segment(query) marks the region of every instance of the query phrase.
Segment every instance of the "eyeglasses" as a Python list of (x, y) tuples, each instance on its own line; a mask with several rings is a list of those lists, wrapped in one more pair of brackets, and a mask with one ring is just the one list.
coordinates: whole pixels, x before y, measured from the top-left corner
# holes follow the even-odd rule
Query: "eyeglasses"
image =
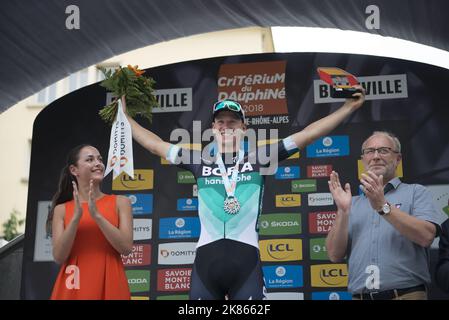
[(374, 155), (376, 151), (381, 155), (387, 155), (391, 153), (398, 153), (400, 152), (396, 151), (389, 147), (381, 147), (379, 148), (366, 148), (362, 150), (362, 155), (366, 156), (370, 156)]
[(213, 111), (214, 113), (218, 111), (224, 109), (228, 109), (237, 112), (242, 112), (243, 115), (243, 110), (240, 104), (237, 102), (229, 100), (222, 100), (224, 101), (219, 101), (214, 104)]

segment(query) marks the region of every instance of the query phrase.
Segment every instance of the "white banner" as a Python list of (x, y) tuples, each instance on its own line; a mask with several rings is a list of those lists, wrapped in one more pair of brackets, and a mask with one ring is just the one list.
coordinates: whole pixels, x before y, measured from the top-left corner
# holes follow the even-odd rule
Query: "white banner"
[(154, 93), (158, 102), (159, 106), (155, 106), (152, 110), (152, 113), (180, 112), (192, 111), (193, 107), (192, 98), (192, 88), (175, 88), (171, 89), (163, 89), (155, 90)]
[(165, 243), (159, 244), (158, 255), (158, 265), (176, 265), (193, 264), (194, 262), (196, 251), (196, 242), (176, 242), (174, 243)]
[(49, 261), (54, 261), (52, 251), (52, 240), (51, 235), (47, 235), (46, 228), (46, 222), (50, 209), (51, 205), (51, 201), (38, 201), (37, 208), (36, 233), (35, 231), (34, 261), (36, 262)]
[(152, 219), (133, 219), (133, 239), (134, 241), (139, 240), (147, 240), (152, 238)]
[(121, 99), (118, 99), (118, 105), (117, 116), (111, 128), (110, 145), (108, 155), (107, 165), (104, 176), (107, 176), (113, 170), (113, 179), (120, 175), (121, 172), (125, 172), (129, 177), (134, 178), (133, 158), (132, 141), (132, 136), (131, 127), (124, 113), (122, 106)]
[[(408, 98), (408, 87), (406, 74), (396, 74), (394, 75), (386, 75), (374, 76), (358, 77), (359, 83), (364, 86), (366, 93), (366, 100), (396, 99), (401, 98)], [(328, 84), (321, 80), (314, 80), (314, 104), (325, 103), (344, 102), (346, 99), (335, 99), (330, 97), (330, 88)]]

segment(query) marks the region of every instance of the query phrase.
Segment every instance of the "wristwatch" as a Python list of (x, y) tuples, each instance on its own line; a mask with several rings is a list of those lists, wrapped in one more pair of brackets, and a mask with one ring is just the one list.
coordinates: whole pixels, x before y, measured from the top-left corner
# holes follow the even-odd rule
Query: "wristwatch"
[(382, 207), (380, 211), (377, 212), (382, 216), (387, 215), (391, 213), (391, 206), (388, 202), (386, 203), (382, 206)]

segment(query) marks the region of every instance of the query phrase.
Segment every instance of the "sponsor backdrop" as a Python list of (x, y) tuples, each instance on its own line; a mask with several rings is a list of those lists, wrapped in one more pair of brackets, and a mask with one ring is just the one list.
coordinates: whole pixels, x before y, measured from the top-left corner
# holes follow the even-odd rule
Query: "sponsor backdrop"
[[(436, 206), (443, 214), (449, 214), (449, 147), (447, 137), (447, 122), (449, 118), (446, 95), (449, 72), (433, 66), (386, 58), (356, 55), (307, 53), (303, 54), (268, 54), (225, 57), (186, 62), (149, 69), (146, 73), (157, 81), (156, 92), (160, 106), (154, 112), (152, 125), (140, 119), (141, 124), (169, 141), (172, 130), (179, 128), (187, 129), (193, 138), (202, 139), (197, 123), (194, 129), (193, 120), (201, 121), (201, 130), (209, 129), (212, 118), (211, 106), (217, 99), (230, 98), (240, 101), (246, 110), (250, 128), (278, 129), (278, 136), (259, 136), (261, 143), (288, 136), (338, 108), (342, 102), (330, 99), (328, 86), (317, 79), (316, 67), (340, 67), (358, 76), (367, 91), (367, 102), (363, 107), (329, 135), (318, 140), (280, 164), (275, 174), (266, 177), (263, 211), (259, 219), (261, 260), (269, 299), (350, 299), (346, 289), (348, 272), (346, 264), (333, 264), (328, 260), (324, 240), (336, 216), (336, 209), (326, 183), (332, 170), (338, 171), (344, 181), (350, 182), (353, 194), (359, 194), (358, 178), (363, 169), (359, 160), (361, 142), (374, 130), (387, 129), (398, 135), (403, 144), (403, 162), (397, 172), (404, 180), (431, 186)], [(135, 177), (123, 175), (112, 182), (111, 175), (104, 180), (103, 192), (127, 195), (132, 202), (134, 221), (134, 246), (131, 254), (123, 258), (133, 299), (187, 299), (196, 243), (199, 233), (197, 186), (192, 174), (152, 155), (134, 142)], [(96, 84), (72, 93), (54, 102), (40, 113), (34, 125), (22, 283), (22, 297), (28, 299), (48, 299), (59, 267), (52, 261), (51, 241), (44, 229), (51, 198), (56, 189), (59, 173), (69, 149), (83, 142), (94, 144), (105, 157), (108, 148), (110, 128), (99, 118), (98, 111), (112, 97)], [(173, 141), (195, 149), (201, 147), (201, 140), (182, 141)]]

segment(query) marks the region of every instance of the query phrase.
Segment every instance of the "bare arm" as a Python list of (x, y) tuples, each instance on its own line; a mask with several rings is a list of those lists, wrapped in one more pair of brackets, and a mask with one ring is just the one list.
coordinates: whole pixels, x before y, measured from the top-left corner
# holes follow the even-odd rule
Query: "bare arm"
[(107, 240), (117, 252), (124, 255), (128, 255), (132, 251), (133, 239), (133, 226), (130, 201), (127, 197), (121, 196), (117, 196), (116, 201), (117, 207), (117, 211), (119, 218), (119, 226), (118, 228), (113, 225), (98, 212), (95, 204), (94, 199), (89, 198), (89, 210), (91, 215)]
[[(390, 214), (383, 216), (399, 233), (411, 241), (423, 247), (429, 247), (432, 243), (436, 234), (436, 227), (430, 222), (419, 219), (404, 212), (392, 205)], [(377, 211), (380, 211), (383, 205), (387, 202), (384, 196), (383, 187), (384, 189), (383, 176), (377, 176), (372, 172), (368, 171), (367, 173), (362, 174), (361, 182), (365, 193), (373, 209)]]
[(65, 204), (60, 204), (55, 207), (52, 224), (52, 234), (53, 256), (55, 260), (58, 264), (63, 264), (70, 254), (76, 235), (77, 229), (82, 216), (82, 212), (77, 189), (76, 184), (72, 182), (74, 189), (73, 194), (75, 203), (74, 212), (72, 219), (65, 229), (64, 225), (65, 209)]
[(348, 242), (348, 233), (349, 217), (349, 213), (337, 210), (337, 216), (331, 229), (326, 239), (326, 247), (329, 259), (334, 263), (343, 261), (346, 255)]
[(150, 131), (144, 128), (128, 115), (126, 111), (126, 102), (124, 97), (122, 97), (122, 103), (123, 109), (128, 120), (131, 126), (133, 138), (143, 147), (152, 153), (158, 156), (165, 158), (171, 145), (171, 144), (164, 141), (157, 135)]
[(349, 228), (349, 215), (352, 198), (350, 186), (347, 182), (344, 189), (342, 188), (337, 173), (333, 171), (330, 176), (329, 187), (337, 207), (337, 217), (326, 239), (326, 247), (329, 259), (333, 262), (339, 262), (343, 260), (347, 251)]
[(52, 224), (52, 234), (53, 256), (56, 263), (60, 264), (64, 263), (70, 254), (76, 235), (78, 225), (81, 217), (79, 218), (73, 217), (71, 221), (67, 226), (67, 228), (64, 228), (65, 207), (63, 203), (55, 207), (54, 212)]
[(391, 206), (391, 213), (384, 217), (389, 223), (393, 225), (399, 232), (402, 235), (411, 241), (423, 247), (430, 247), (435, 237), (436, 233), (436, 227), (432, 223), (427, 221), (421, 220), (408, 214), (393, 206)]
[(352, 96), (357, 97), (357, 99), (346, 99), (346, 102), (338, 110), (327, 116), (321, 119), (316, 121), (309, 125), (301, 131), (296, 133), (292, 135), (292, 138), (299, 149), (302, 149), (320, 137), (329, 133), (336, 127), (347, 117), (353, 112), (361, 107), (365, 100), (365, 92), (362, 86), (354, 86), (362, 91), (362, 93), (356, 93)]

